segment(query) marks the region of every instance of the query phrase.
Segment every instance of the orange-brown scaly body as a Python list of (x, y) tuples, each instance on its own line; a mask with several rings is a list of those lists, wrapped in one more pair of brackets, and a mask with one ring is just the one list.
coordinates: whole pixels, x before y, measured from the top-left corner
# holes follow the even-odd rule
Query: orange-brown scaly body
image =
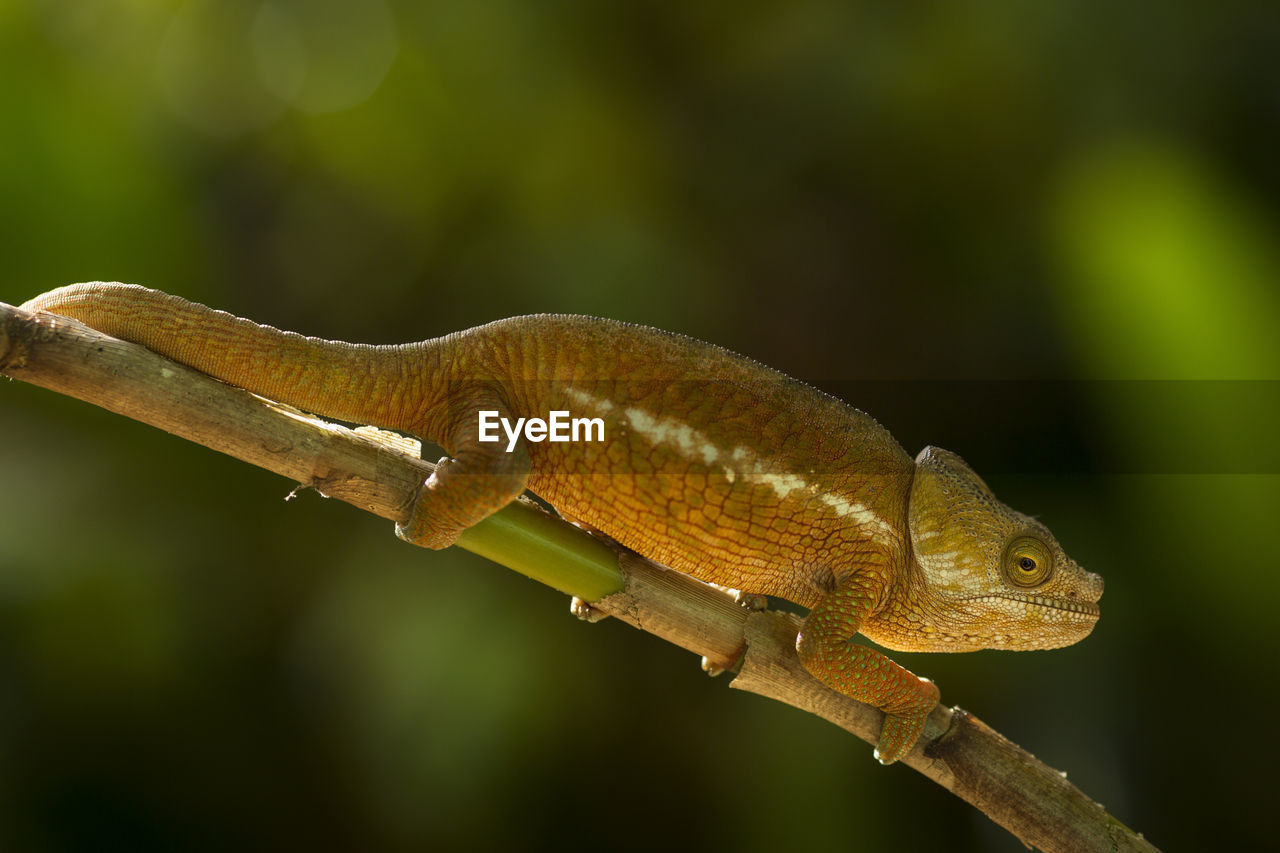
[[(1078, 568), (1041, 524), (1004, 506), (957, 456), (928, 447), (914, 462), (874, 419), (834, 398), (737, 354), (683, 336), (609, 320), (560, 314), (517, 317), (420, 343), (381, 347), (325, 341), (265, 327), (170, 296), (130, 285), (93, 283), (54, 290), (23, 307), (65, 314), (250, 391), (328, 417), (395, 429), (438, 443), (451, 455), (425, 485), (400, 536), (438, 549), (528, 488), (567, 515), (597, 528), (644, 555), (706, 581), (790, 600), (812, 609), (797, 642), (802, 662), (827, 685), (887, 711), (877, 755), (888, 764), (910, 749), (939, 694), (932, 682), (917, 678), (872, 648), (847, 642), (856, 631), (892, 649), (961, 651), (978, 648), (1050, 648), (1085, 637), (1097, 618), (1101, 579)], [(481, 411), (515, 422), (559, 411), (602, 422), (603, 441), (481, 441)]]

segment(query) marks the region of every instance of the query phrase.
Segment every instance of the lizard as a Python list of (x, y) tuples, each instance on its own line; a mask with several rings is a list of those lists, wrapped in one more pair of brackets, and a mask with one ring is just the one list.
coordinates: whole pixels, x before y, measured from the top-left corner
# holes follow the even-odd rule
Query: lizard
[[(547, 314), (512, 317), (417, 343), (378, 346), (325, 340), (280, 330), (138, 285), (95, 282), (56, 288), (21, 307), (64, 315), (259, 395), (325, 417), (398, 431), (439, 444), (446, 453), (395, 530), (402, 539), (434, 550), (450, 546), (462, 532), (529, 490), (572, 519), (659, 563), (709, 583), (793, 602), (808, 609), (796, 638), (797, 655), (808, 672), (838, 692), (881, 709), (885, 716), (874, 756), (888, 765), (912, 749), (941, 694), (934, 682), (911, 673), (877, 648), (852, 641), (856, 633), (889, 651), (961, 652), (989, 648), (1026, 650), (1063, 647), (1088, 636), (1097, 620), (1104, 580), (1074, 562), (1043, 523), (1007, 507), (958, 455), (929, 445), (913, 459), (878, 421), (833, 396), (729, 350), (672, 332), (589, 316)], [(508, 428), (552, 412), (580, 413), (604, 425), (599, 441), (546, 441)], [(510, 440), (493, 441), (481, 426), (482, 414), (505, 421)]]

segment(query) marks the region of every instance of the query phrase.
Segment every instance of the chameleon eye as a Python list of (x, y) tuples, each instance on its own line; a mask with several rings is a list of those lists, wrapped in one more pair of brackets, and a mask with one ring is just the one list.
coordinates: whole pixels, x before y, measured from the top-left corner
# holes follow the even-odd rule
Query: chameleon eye
[(1051, 576), (1053, 567), (1052, 556), (1048, 549), (1042, 541), (1033, 537), (1018, 537), (1011, 542), (1006, 550), (1003, 562), (1003, 572), (1006, 578), (1011, 584), (1021, 587), (1034, 587), (1042, 584)]

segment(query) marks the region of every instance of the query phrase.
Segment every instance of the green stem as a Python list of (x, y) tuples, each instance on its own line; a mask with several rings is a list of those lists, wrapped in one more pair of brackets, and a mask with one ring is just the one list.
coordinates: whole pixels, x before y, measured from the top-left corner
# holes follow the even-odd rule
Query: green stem
[(591, 602), (621, 590), (623, 583), (616, 552), (586, 532), (550, 515), (532, 504), (516, 501), (480, 523), (462, 532), (456, 544), (461, 547), (563, 592)]

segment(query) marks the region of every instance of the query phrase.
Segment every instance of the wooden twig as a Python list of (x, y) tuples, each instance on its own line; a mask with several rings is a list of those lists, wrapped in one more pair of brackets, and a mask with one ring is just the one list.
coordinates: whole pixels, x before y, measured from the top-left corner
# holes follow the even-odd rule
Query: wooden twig
[[(162, 358), (144, 348), (108, 337), (65, 317), (27, 312), (0, 302), (0, 373), (99, 405), (274, 472), (384, 518), (401, 521), (432, 466), (417, 458), (417, 443), (372, 429), (351, 430), (267, 401)], [(874, 745), (883, 719), (879, 711), (829, 690), (805, 672), (794, 651), (798, 620), (786, 613), (747, 610), (728, 593), (606, 543), (524, 501), (465, 532), (459, 544), (592, 603), (585, 610), (611, 615), (704, 657), (710, 670), (739, 669), (730, 686), (766, 696), (821, 716)], [(1025, 843), (1047, 851), (1152, 851), (1156, 849), (1051, 769), (965, 711), (938, 706), (929, 718), (918, 745), (901, 761), (978, 808)]]

